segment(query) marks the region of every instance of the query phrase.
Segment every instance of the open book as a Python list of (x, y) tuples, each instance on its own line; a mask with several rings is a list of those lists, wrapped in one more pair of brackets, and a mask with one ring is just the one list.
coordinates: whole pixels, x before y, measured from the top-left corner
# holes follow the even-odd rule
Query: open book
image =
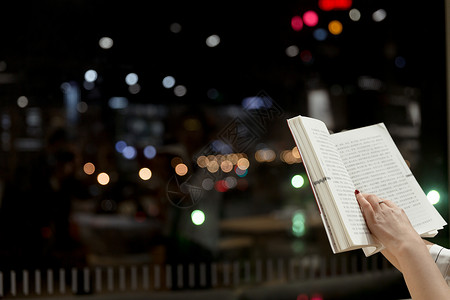
[(447, 224), (440, 214), (429, 201), (405, 161), (384, 124), (382, 123), (351, 130), (330, 134), (325, 123), (319, 120), (302, 116), (297, 116), (287, 120), (290, 129), (298, 148), (309, 179), (332, 250), (336, 253), (362, 248), (367, 257), (381, 250), (383, 246), (372, 236), (367, 227), (354, 193), (355, 188), (364, 193), (372, 193), (382, 198), (391, 200), (404, 210), (413, 226), (422, 237), (432, 237)]

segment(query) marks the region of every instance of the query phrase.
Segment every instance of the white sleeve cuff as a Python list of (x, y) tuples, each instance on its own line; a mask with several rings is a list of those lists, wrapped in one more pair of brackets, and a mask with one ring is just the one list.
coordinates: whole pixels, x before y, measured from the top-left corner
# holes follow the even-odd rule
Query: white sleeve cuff
[(448, 285), (450, 286), (450, 249), (447, 249), (441, 246), (435, 244), (434, 243), (429, 250), (431, 255), (435, 261), (440, 271), (444, 277)]

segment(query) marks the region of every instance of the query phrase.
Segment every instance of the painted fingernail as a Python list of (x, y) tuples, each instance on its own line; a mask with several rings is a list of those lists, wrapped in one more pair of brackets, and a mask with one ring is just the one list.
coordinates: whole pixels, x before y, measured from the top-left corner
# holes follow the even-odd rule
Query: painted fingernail
[(360, 191), (356, 189), (355, 191), (355, 195), (359, 194), (360, 192)]

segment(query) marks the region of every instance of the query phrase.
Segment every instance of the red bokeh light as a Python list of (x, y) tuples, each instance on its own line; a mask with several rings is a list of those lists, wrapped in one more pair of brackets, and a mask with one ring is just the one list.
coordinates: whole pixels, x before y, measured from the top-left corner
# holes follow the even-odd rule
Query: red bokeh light
[(319, 8), (325, 11), (336, 10), (343, 10), (350, 9), (352, 5), (352, 0), (319, 0), (318, 4)]
[(296, 31), (300, 31), (303, 27), (303, 21), (300, 16), (294, 16), (291, 20), (291, 25), (292, 29)]

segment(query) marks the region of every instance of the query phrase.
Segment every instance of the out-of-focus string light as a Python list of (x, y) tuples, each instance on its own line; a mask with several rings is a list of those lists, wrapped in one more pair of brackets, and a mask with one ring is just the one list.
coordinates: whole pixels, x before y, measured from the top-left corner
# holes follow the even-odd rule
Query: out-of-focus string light
[(93, 163), (89, 162), (88, 162), (83, 165), (83, 169), (84, 173), (88, 175), (92, 175), (95, 171), (95, 166)]
[(97, 72), (95, 70), (91, 69), (89, 70), (87, 70), (84, 75), (84, 78), (86, 82), (93, 82), (97, 80), (98, 76)]
[(303, 176), (296, 174), (298, 175), (294, 175), (291, 179), (291, 185), (295, 188), (301, 188), (304, 184), (305, 180), (304, 180)]
[(28, 104), (29, 102), (27, 97), (25, 96), (22, 96), (18, 97), (17, 101), (17, 105), (21, 108), (24, 108), (29, 105)]
[(133, 146), (127, 146), (123, 149), (122, 154), (125, 158), (130, 160), (135, 158), (137, 154), (137, 151), (135, 147)]
[(249, 160), (247, 158), (243, 157), (238, 160), (237, 165), (241, 170), (245, 170), (249, 168), (250, 164)]
[(152, 177), (152, 173), (150, 169), (145, 167), (139, 170), (139, 177), (143, 180), (148, 180)]
[(115, 148), (117, 152), (122, 153), (125, 148), (127, 145), (126, 141), (120, 140), (115, 143)]
[(436, 204), (440, 201), (440, 196), (439, 192), (435, 190), (432, 190), (427, 193), (427, 197), (431, 204), (435, 205)]
[(137, 74), (135, 73), (130, 73), (126, 75), (125, 80), (126, 84), (129, 85), (133, 85), (137, 84), (138, 80), (139, 79)]
[(276, 154), (274, 150), (270, 149), (260, 149), (255, 152), (255, 157), (256, 161), (261, 162), (271, 162), (275, 160), (276, 156)]
[(172, 76), (168, 76), (164, 77), (162, 81), (163, 87), (167, 88), (168, 89), (174, 87), (175, 83), (175, 78)]
[(110, 178), (108, 174), (104, 172), (97, 174), (97, 182), (102, 185), (106, 185), (110, 182)]
[(322, 28), (318, 28), (314, 30), (313, 35), (314, 38), (319, 41), (323, 41), (327, 38), (328, 34), (328, 32), (324, 29)]
[(361, 14), (359, 10), (355, 8), (354, 8), (349, 11), (349, 16), (352, 21), (356, 21), (355, 22), (360, 20), (361, 16)]
[(214, 34), (212, 35), (210, 35), (206, 40), (206, 45), (209, 47), (215, 47), (219, 45), (220, 43), (220, 37), (218, 35)]
[(192, 223), (198, 226), (203, 224), (204, 223), (206, 218), (204, 212), (200, 210), (194, 210), (191, 214), (191, 219)]
[(149, 159), (153, 159), (156, 156), (157, 152), (155, 147), (150, 145), (144, 147), (143, 152), (144, 156)]
[(299, 16), (293, 16), (291, 20), (291, 26), (294, 31), (298, 31), (302, 30), (303, 26), (303, 21), (301, 17)]
[(309, 10), (303, 14), (303, 22), (306, 26), (313, 27), (317, 25), (319, 21), (319, 19), (318, 15), (315, 11)]
[(184, 163), (180, 163), (175, 166), (175, 171), (177, 175), (182, 176), (186, 175), (188, 172), (188, 168)]
[(379, 9), (372, 14), (372, 19), (376, 22), (380, 22), (384, 20), (387, 16), (387, 14), (386, 10), (382, 9)]
[(350, 9), (350, 8), (352, 5), (352, 0), (338, 0), (340, 1), (334, 0), (319, 0), (318, 5), (320, 9), (325, 11), (338, 10), (345, 10)]
[(101, 37), (99, 41), (99, 46), (103, 49), (110, 49), (113, 45), (113, 39), (109, 37)]
[(174, 94), (179, 97), (185, 96), (187, 92), (187, 91), (186, 87), (182, 85), (179, 85), (174, 88)]
[(285, 52), (288, 57), (294, 57), (298, 55), (299, 54), (299, 50), (298, 46), (294, 45), (290, 45), (292, 46), (287, 47)]
[(342, 33), (343, 29), (343, 26), (341, 22), (337, 20), (334, 20), (329, 23), (328, 28), (329, 32), (334, 35), (338, 35)]
[(232, 162), (228, 160), (224, 160), (223, 162), (222, 160), (220, 167), (223, 172), (228, 173), (232, 171), (233, 170), (233, 166)]

